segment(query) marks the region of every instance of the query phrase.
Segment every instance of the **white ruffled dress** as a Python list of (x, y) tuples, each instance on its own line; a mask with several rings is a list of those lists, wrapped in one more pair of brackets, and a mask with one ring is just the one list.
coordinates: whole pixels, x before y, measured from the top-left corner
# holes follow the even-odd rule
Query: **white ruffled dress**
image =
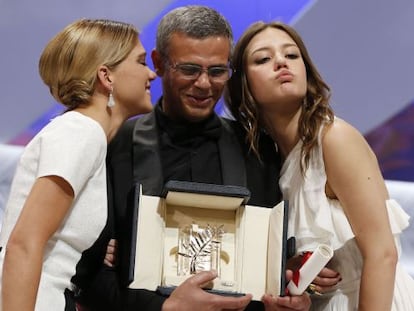
[[(326, 176), (321, 145), (313, 150), (305, 178), (301, 174), (300, 163), (302, 142), (299, 142), (290, 153), (282, 167), (280, 181), (280, 186), (284, 199), (289, 201), (289, 219), (288, 230), (289, 236), (296, 236), (297, 253), (314, 250), (319, 243), (328, 244), (335, 250), (333, 259), (329, 262), (329, 267), (339, 272), (342, 278), (335, 290), (320, 296), (312, 295), (312, 310), (352, 311), (357, 310), (358, 304), (359, 287), (362, 265), (362, 258), (355, 241), (353, 232), (341, 206), (338, 200), (330, 200), (325, 194)], [(414, 310), (414, 281), (401, 265), (397, 264), (396, 276), (392, 311), (405, 311)], [(404, 229), (409, 225), (408, 221), (409, 217), (395, 200), (387, 200), (386, 204), (392, 229), (399, 254), (401, 251), (399, 236)]]

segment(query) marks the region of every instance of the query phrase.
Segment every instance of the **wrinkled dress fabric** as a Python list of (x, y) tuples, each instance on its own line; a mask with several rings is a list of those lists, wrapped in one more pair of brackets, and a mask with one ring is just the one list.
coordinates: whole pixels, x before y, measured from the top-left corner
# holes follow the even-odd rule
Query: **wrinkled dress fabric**
[[(338, 200), (328, 199), (325, 193), (326, 176), (321, 145), (321, 130), (320, 132), (317, 147), (312, 151), (309, 164), (304, 179), (300, 168), (301, 150), (302, 142), (298, 143), (290, 153), (283, 164), (279, 183), (284, 199), (289, 201), (289, 236), (295, 236), (297, 243), (297, 253), (314, 250), (318, 244), (328, 244), (334, 249), (334, 256), (328, 266), (341, 274), (342, 280), (332, 292), (323, 294), (322, 296), (312, 295), (312, 310), (337, 311), (358, 310), (359, 285), (363, 263), (361, 254), (356, 244), (351, 227)], [(414, 310), (414, 281), (401, 265), (397, 264), (393, 303), (392, 304), (392, 311), (403, 311)], [(390, 199), (386, 201), (391, 227), (399, 254), (401, 254), (401, 247), (399, 236), (409, 224), (409, 217), (395, 200)]]

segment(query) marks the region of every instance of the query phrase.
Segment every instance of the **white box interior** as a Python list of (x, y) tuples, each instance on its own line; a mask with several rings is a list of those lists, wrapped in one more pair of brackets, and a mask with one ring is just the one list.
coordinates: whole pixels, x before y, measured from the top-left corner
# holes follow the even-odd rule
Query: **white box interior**
[(166, 198), (140, 195), (135, 264), (135, 280), (130, 284), (130, 288), (143, 288), (154, 290), (159, 286), (177, 286), (188, 277), (177, 276), (177, 256), (178, 232), (180, 227), (194, 223), (201, 225), (224, 224), (225, 232), (222, 239), (221, 278), (214, 281), (213, 288), (232, 292), (253, 294), (253, 299), (259, 300), (264, 293), (279, 294), (282, 253), (281, 236), (283, 232), (283, 202), (273, 208), (266, 208), (254, 206), (243, 205), (243, 198), (228, 197), (182, 192), (169, 192)]

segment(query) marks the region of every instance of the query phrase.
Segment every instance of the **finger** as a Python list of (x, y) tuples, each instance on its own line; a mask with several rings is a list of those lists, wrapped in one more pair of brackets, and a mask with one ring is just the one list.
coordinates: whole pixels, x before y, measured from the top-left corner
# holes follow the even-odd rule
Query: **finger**
[(113, 267), (115, 264), (115, 255), (107, 252), (105, 255), (104, 262), (104, 264), (110, 267)]
[(112, 239), (108, 242), (107, 249), (115, 250), (117, 246), (117, 240), (113, 239)]
[(312, 283), (321, 287), (331, 287), (337, 285), (341, 280), (341, 276), (339, 275), (335, 277), (325, 277), (317, 276)]
[(104, 260), (104, 264), (109, 267), (113, 267), (114, 266), (113, 263), (105, 258)]
[(311, 283), (306, 289), (305, 291), (310, 295), (321, 295), (324, 293), (320, 291), (318, 286), (313, 283)]
[(285, 310), (282, 308), (286, 308), (286, 310), (308, 310), (311, 304), (311, 302), (310, 298), (308, 294), (303, 294), (299, 296), (295, 296), (275, 297), (272, 302), (273, 307), (278, 306), (274, 309), (279, 310)]
[(291, 270), (286, 270), (286, 281), (290, 281), (292, 279), (293, 275), (293, 271)]
[(326, 293), (326, 292), (334, 290), (336, 285), (340, 282), (342, 278), (340, 274), (334, 270), (327, 268), (323, 268), (316, 278), (312, 282), (315, 286), (315, 290), (321, 293)]
[(340, 274), (336, 271), (326, 267), (325, 267), (320, 271), (321, 272), (317, 275), (323, 278), (334, 278), (340, 276)]
[(205, 286), (208, 282), (210, 282), (216, 278), (217, 276), (217, 272), (214, 270), (210, 270), (212, 271), (205, 271), (199, 272), (193, 276), (192, 276), (185, 281), (198, 286), (201, 287)]
[[(238, 297), (224, 296), (206, 292), (204, 292), (204, 295), (208, 295), (209, 304), (213, 305), (215, 310), (243, 310), (252, 299), (252, 295), (248, 294), (242, 297)], [(196, 274), (187, 279), (180, 287), (185, 286), (185, 283), (191, 284), (193, 286), (202, 287), (212, 281), (217, 277), (217, 273), (214, 269), (210, 271), (203, 271)]]
[(214, 302), (216, 306), (220, 306), (221, 309), (226, 310), (244, 310), (251, 300), (253, 295), (249, 294), (244, 295), (246, 296), (237, 297), (223, 296), (211, 294), (211, 295), (215, 296), (214, 298)]
[(313, 285), (313, 291), (316, 293), (322, 294), (333, 291), (334, 290), (338, 287), (335, 286), (339, 283), (337, 282), (336, 282), (331, 285), (318, 285), (314, 283), (312, 283)]
[(295, 310), (291, 308), (290, 309), (289, 299), (288, 297), (284, 297), (283, 301), (279, 301), (274, 297), (270, 295), (265, 295), (262, 297), (262, 301), (264, 305), (266, 311), (274, 311), (272, 310), (282, 311)]

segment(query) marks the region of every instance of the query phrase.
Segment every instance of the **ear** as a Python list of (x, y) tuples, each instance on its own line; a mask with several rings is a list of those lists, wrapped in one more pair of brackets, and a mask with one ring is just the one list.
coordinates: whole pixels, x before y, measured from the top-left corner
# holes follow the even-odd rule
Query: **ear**
[(107, 66), (103, 65), (101, 65), (98, 69), (97, 76), (98, 80), (102, 86), (103, 85), (106, 89), (110, 90), (112, 87), (113, 79), (112, 81), (112, 76), (111, 72)]
[(155, 49), (151, 51), (151, 57), (153, 64), (154, 69), (156, 73), (159, 77), (162, 77), (164, 75), (165, 69), (165, 63), (162, 57), (159, 52)]

